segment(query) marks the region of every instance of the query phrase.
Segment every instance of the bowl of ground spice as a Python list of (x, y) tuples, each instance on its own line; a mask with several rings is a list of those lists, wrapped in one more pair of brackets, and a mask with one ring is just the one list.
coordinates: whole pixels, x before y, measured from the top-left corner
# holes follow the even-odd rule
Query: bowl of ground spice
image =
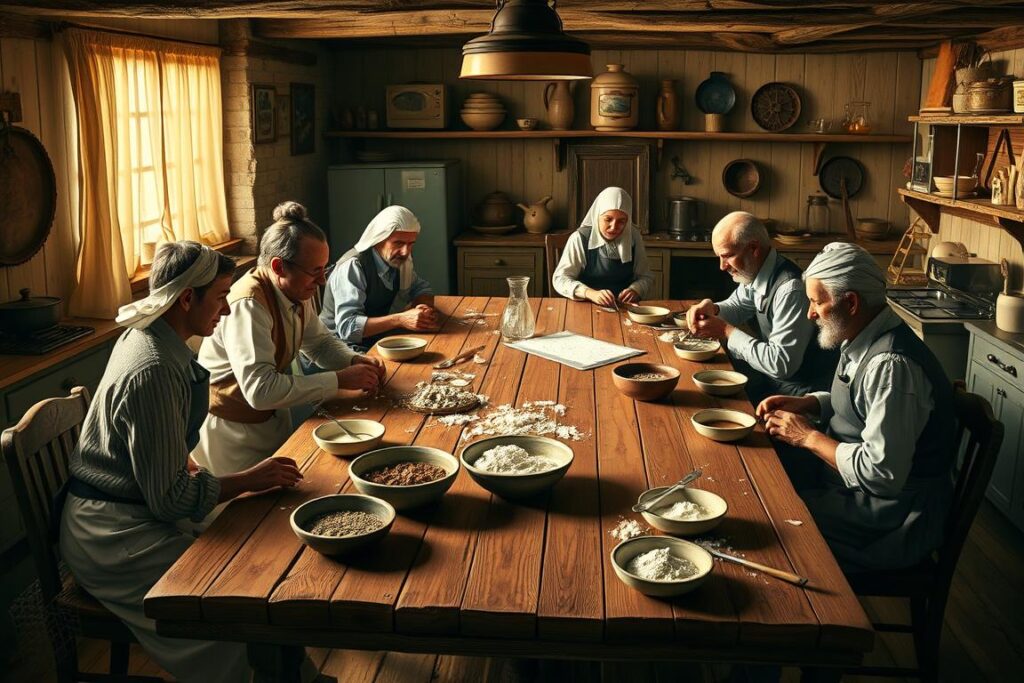
[(680, 375), (679, 371), (671, 366), (651, 363), (635, 362), (616, 366), (612, 372), (614, 385), (625, 395), (635, 400), (646, 401), (653, 401), (658, 400), (670, 394), (677, 385)]
[[(700, 489), (687, 487), (676, 490), (657, 503), (655, 507), (641, 514), (647, 523), (660, 530), (674, 535), (691, 536), (705, 533), (716, 527), (726, 515), (729, 507), (723, 498), (714, 493)], [(644, 492), (638, 497), (638, 503), (645, 503), (666, 491), (668, 487), (657, 487)]]
[(741, 392), (745, 387), (748, 380), (747, 376), (739, 372), (723, 370), (706, 370), (695, 373), (692, 378), (695, 385), (704, 393), (714, 396), (729, 396)]
[(715, 408), (711, 409), (700, 410), (691, 417), (691, 421), (697, 432), (704, 436), (717, 441), (724, 442), (736, 441), (745, 437), (752, 432), (756, 423), (756, 418), (752, 415), (736, 410)]
[(336, 494), (310, 500), (296, 508), (292, 513), (290, 520), (291, 528), (301, 541), (316, 551), (326, 555), (339, 555), (381, 539), (389, 532), (396, 515), (394, 507), (385, 501), (371, 496), (355, 494)]
[(398, 511), (417, 507), (440, 499), (453, 483), (460, 467), (459, 460), (449, 453), (435, 448), (419, 446), (397, 446), (370, 451), (354, 459), (349, 465), (349, 475), (356, 489), (361, 493), (387, 500)]
[(412, 360), (423, 353), (427, 344), (427, 339), (409, 336), (391, 336), (379, 340), (376, 345), (379, 354), (386, 359), (394, 361), (401, 361)]
[(620, 542), (611, 552), (611, 562), (616, 575), (626, 585), (646, 595), (658, 597), (670, 597), (685, 594), (699, 587), (711, 573), (714, 561), (710, 553), (695, 543), (667, 536), (640, 536)]
[(473, 480), (486, 490), (507, 499), (526, 498), (543, 492), (554, 486), (566, 473), (574, 458), (574, 452), (568, 445), (551, 438), (526, 435), (506, 435), (479, 440), (463, 448), (459, 458)]

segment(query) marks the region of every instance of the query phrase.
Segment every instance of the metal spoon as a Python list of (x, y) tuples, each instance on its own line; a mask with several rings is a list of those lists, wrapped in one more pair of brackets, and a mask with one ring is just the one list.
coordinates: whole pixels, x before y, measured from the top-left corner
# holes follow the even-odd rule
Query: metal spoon
[(372, 434), (358, 432), (354, 432), (343, 425), (339, 420), (322, 408), (318, 407), (314, 409), (315, 414), (326, 419), (333, 421), (346, 436), (356, 439), (363, 438), (369, 438), (373, 436)]
[(651, 500), (642, 503), (638, 503), (632, 506), (633, 512), (645, 512), (653, 507), (668, 495), (678, 489), (683, 487), (702, 476), (702, 470), (696, 468), (675, 484)]

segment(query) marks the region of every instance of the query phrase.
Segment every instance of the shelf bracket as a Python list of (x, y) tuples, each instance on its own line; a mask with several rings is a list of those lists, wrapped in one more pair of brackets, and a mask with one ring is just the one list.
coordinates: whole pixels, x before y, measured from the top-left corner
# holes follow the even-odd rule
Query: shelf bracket
[(824, 142), (813, 142), (812, 169), (812, 176), (818, 176), (821, 164), (821, 160), (828, 143)]
[(916, 213), (920, 216), (933, 234), (938, 234), (941, 216), (941, 207), (936, 204), (905, 195), (901, 195), (902, 201)]
[(1024, 249), (1024, 221), (1018, 221), (1007, 218), (999, 217), (995, 217), (997, 224), (1014, 238)]
[(560, 137), (556, 137), (552, 139), (555, 164), (555, 168), (556, 172), (560, 172), (564, 169), (565, 163), (565, 155), (563, 143), (563, 139)]

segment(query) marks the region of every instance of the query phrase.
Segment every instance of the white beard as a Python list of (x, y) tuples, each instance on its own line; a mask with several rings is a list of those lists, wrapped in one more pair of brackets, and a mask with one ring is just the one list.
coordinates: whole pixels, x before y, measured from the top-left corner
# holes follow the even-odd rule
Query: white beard
[(737, 271), (737, 273), (730, 275), (735, 283), (743, 285), (748, 285), (752, 284), (756, 276), (750, 276), (744, 273)]
[(839, 315), (834, 313), (826, 318), (820, 317), (816, 320), (819, 330), (818, 336), (819, 346), (824, 349), (829, 350), (838, 348), (846, 338), (846, 321)]

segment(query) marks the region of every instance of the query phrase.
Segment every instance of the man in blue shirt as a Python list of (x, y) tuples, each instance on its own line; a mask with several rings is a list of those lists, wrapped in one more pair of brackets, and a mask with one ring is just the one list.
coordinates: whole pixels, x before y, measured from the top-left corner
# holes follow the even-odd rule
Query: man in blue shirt
[(413, 267), (412, 250), (420, 231), (420, 224), (411, 211), (401, 206), (390, 206), (381, 211), (369, 224), (358, 242), (339, 259), (328, 280), (320, 317), (327, 328), (351, 346), (370, 347), (388, 331), (399, 329), (421, 332), (435, 331), (439, 327), (430, 283), (417, 275)]

